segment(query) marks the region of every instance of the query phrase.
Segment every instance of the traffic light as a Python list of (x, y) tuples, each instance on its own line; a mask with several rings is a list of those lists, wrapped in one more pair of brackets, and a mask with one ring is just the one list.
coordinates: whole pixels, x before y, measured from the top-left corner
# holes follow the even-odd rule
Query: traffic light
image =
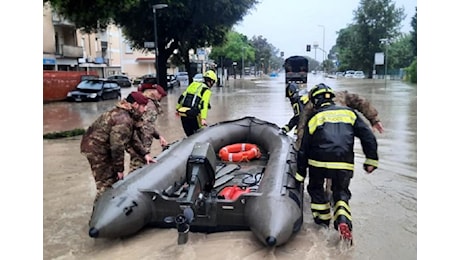
[(311, 45), (307, 44), (306, 47), (306, 51), (309, 52), (311, 51)]
[(284, 51), (281, 51), (280, 54), (281, 57), (284, 57)]

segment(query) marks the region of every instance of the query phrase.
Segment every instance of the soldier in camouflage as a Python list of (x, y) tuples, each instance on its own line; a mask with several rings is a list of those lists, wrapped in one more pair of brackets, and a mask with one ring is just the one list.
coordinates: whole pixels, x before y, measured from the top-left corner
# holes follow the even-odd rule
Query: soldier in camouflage
[[(124, 158), (125, 152), (132, 137), (135, 121), (140, 119), (145, 110), (148, 100), (141, 92), (131, 92), (127, 98), (117, 103), (115, 107), (99, 116), (89, 127), (82, 138), (80, 150), (82, 154), (88, 159), (96, 184), (97, 192), (95, 200), (106, 190), (111, 187), (118, 180), (124, 178)], [(140, 143), (134, 143), (133, 147), (137, 150), (145, 157), (146, 161), (151, 162), (150, 151), (145, 149)]]
[[(378, 131), (379, 133), (383, 133), (384, 129), (383, 125), (380, 120), (378, 116), (378, 112), (376, 108), (371, 105), (369, 101), (362, 97), (357, 94), (350, 93), (345, 90), (343, 91), (336, 91), (335, 96), (333, 100), (335, 104), (343, 106), (347, 106), (361, 112), (370, 123), (373, 129)], [(297, 139), (295, 145), (296, 150), (299, 150), (302, 140), (306, 123), (308, 118), (313, 112), (314, 107), (311, 101), (307, 101), (300, 113), (299, 121), (297, 127)], [(307, 97), (311, 100), (311, 90)]]
[(164, 137), (160, 135), (159, 131), (155, 126), (155, 122), (158, 116), (163, 113), (160, 103), (161, 99), (167, 95), (164, 89), (160, 85), (144, 84), (140, 90), (149, 100), (146, 106), (146, 110), (139, 121), (135, 125), (132, 142), (131, 140), (127, 151), (130, 155), (130, 168), (129, 173), (141, 167), (146, 164), (145, 158), (133, 148), (133, 143), (143, 143), (144, 149), (150, 151), (153, 139), (158, 139), (162, 147), (166, 146), (168, 143)]

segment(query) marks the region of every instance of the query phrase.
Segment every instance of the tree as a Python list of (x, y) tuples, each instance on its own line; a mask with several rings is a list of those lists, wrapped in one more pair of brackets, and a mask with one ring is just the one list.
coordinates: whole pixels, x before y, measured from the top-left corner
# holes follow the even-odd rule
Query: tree
[(262, 72), (267, 74), (268, 64), (270, 60), (274, 49), (273, 45), (268, 42), (267, 39), (260, 35), (258, 36), (253, 36), (251, 40), (250, 39), (250, 44), (254, 47), (255, 51), (255, 63), (260, 65), (258, 66), (260, 70), (264, 71)]
[(337, 41), (337, 45), (339, 49), (340, 69), (348, 69), (363, 70), (371, 78), (374, 62), (374, 56), (376, 52), (382, 52), (384, 46), (380, 43), (380, 39), (396, 39), (400, 34), (401, 21), (405, 19), (404, 8), (396, 8), (394, 3), (390, 0), (361, 0), (360, 5), (354, 12), (354, 23), (344, 29), (340, 30)]
[(130, 9), (138, 4), (139, 0), (122, 0), (112, 1), (108, 0), (96, 1), (85, 1), (63, 0), (43, 0), (43, 4), (49, 2), (54, 10), (68, 20), (73, 22), (75, 26), (86, 33), (94, 33), (100, 31), (104, 31), (107, 27), (109, 25), (113, 23), (114, 19), (121, 11)]
[(227, 33), (227, 34), (225, 39), (222, 44), (213, 47), (209, 58), (219, 61), (220, 60), (229, 60), (237, 62), (237, 67), (241, 72), (243, 71), (242, 64), (243, 56), (246, 64), (254, 61), (255, 51), (248, 41), (246, 36), (232, 30)]
[(352, 69), (363, 70), (360, 66), (360, 61), (358, 56), (356, 53), (360, 52), (359, 44), (356, 30), (354, 25), (351, 25), (346, 28), (339, 31), (338, 36), (336, 42), (336, 46), (338, 50), (339, 68), (340, 71), (344, 71)]
[(202, 0), (198, 1), (184, 0), (132, 0), (112, 1), (108, 0), (88, 1), (56, 0), (49, 0), (55, 10), (69, 20), (75, 23), (77, 28), (81, 28), (85, 31), (97, 31), (104, 30), (108, 24), (113, 23), (121, 27), (124, 34), (134, 48), (140, 50), (145, 50), (143, 42), (154, 41), (154, 21), (152, 5), (164, 2), (168, 7), (157, 11), (158, 61), (159, 68), (158, 75), (161, 85), (166, 85), (166, 66), (168, 58), (173, 54), (174, 50), (178, 50), (177, 58), (183, 61), (191, 79), (192, 75), (191, 71), (188, 50), (216, 45), (223, 42), (226, 34), (236, 22), (241, 21), (248, 11), (256, 5), (259, 0)]
[(388, 51), (388, 57), (392, 57), (388, 61), (388, 67), (393, 68), (403, 68), (409, 66), (412, 62), (414, 60), (413, 49), (411, 44), (412, 36), (408, 34), (404, 34), (399, 37), (389, 46)]
[(415, 8), (415, 14), (412, 18), (411, 22), (411, 26), (413, 30), (413, 31), (410, 32), (411, 36), (412, 36), (410, 41), (412, 46), (413, 52), (414, 57), (417, 57), (417, 8)]

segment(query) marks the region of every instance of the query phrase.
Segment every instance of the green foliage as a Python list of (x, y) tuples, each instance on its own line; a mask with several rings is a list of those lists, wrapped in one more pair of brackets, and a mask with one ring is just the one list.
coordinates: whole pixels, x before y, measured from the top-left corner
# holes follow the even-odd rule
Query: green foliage
[(411, 64), (410, 66), (406, 68), (406, 71), (407, 79), (405, 79), (412, 83), (417, 83), (417, 59), (415, 59)]
[(184, 0), (126, 0), (114, 1), (108, 0), (86, 1), (60, 0), (50, 0), (52, 7), (69, 20), (75, 23), (78, 28), (82, 28), (86, 31), (104, 30), (109, 23), (113, 23), (121, 27), (127, 39), (135, 49), (146, 51), (143, 46), (145, 41), (154, 41), (154, 24), (153, 5), (160, 3), (168, 4), (167, 8), (156, 10), (156, 20), (157, 24), (159, 79), (161, 85), (166, 85), (166, 62), (176, 48), (179, 52), (176, 59), (185, 64), (186, 68), (190, 72), (189, 50), (204, 47), (212, 46), (221, 44), (224, 40), (227, 32), (239, 21), (260, 1), (256, 0), (202, 0), (198, 1)]
[(90, 1), (59, 0), (43, 0), (43, 3), (50, 3), (53, 8), (56, 12), (75, 24), (76, 27), (81, 29), (85, 32), (90, 33), (105, 30), (109, 24), (113, 23), (113, 18), (117, 16), (119, 13), (129, 9), (138, 4), (139, 0), (124, 0), (110, 1), (106, 0)]
[(43, 137), (45, 139), (55, 139), (64, 138), (82, 135), (85, 133), (85, 129), (82, 129), (78, 128), (76, 129), (66, 131), (56, 132), (55, 132), (44, 134)]
[(405, 17), (404, 8), (396, 8), (394, 3), (390, 0), (360, 0), (360, 6), (354, 12), (354, 23), (339, 31), (339, 33), (336, 44), (338, 49), (338, 57), (340, 64), (339, 70), (343, 71), (348, 69), (363, 70), (368, 76), (373, 69), (374, 57), (375, 53), (384, 51), (385, 46), (380, 43), (380, 39), (386, 38), (389, 39), (396, 39), (400, 34), (400, 26)]
[(413, 51), (413, 54), (416, 58), (417, 54), (417, 8), (415, 8), (415, 14), (412, 18), (411, 22), (411, 26), (413, 30), (411, 33), (412, 38), (411, 39), (411, 43)]
[(256, 63), (259, 62), (259, 63), (265, 65), (262, 67), (267, 68), (268, 66), (268, 60), (269, 62), (272, 55), (275, 50), (274, 46), (267, 41), (267, 39), (260, 35), (258, 36), (253, 36), (250, 41), (250, 44), (256, 49), (255, 58)]
[(413, 49), (411, 44), (412, 36), (407, 34), (405, 34), (399, 37), (389, 46), (388, 51), (388, 57), (390, 57), (388, 60), (388, 68), (404, 68), (410, 65), (414, 58)]
[(214, 47), (209, 57), (216, 60), (221, 56), (228, 58), (235, 61), (242, 60), (243, 54), (246, 61), (254, 60), (254, 50), (252, 46), (250, 46), (245, 35), (239, 33), (234, 31), (229, 31), (226, 36), (226, 38), (222, 44)]

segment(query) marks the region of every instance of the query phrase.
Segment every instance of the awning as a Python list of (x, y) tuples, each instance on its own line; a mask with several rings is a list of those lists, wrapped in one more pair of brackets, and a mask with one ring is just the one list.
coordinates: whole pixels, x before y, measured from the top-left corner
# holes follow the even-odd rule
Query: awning
[(55, 65), (56, 63), (56, 59), (52, 58), (43, 58), (43, 65)]
[(78, 59), (71, 59), (63, 58), (59, 58), (55, 60), (58, 65), (69, 65), (73, 66), (78, 65)]
[(88, 63), (83, 63), (79, 64), (79, 67), (107, 67), (107, 65), (106, 64), (102, 64)]
[(139, 63), (153, 63), (155, 62), (155, 58), (153, 57), (137, 57), (135, 61)]

